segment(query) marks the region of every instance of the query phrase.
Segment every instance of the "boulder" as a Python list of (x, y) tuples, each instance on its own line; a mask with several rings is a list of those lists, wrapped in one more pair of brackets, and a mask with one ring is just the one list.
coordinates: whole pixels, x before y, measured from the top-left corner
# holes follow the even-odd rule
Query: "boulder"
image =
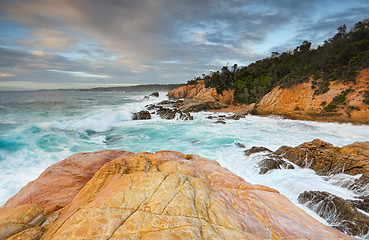
[(276, 156), (272, 154), (269, 154), (267, 158), (259, 162), (258, 165), (260, 168), (260, 174), (265, 174), (270, 171), (274, 169), (294, 169), (294, 166), (291, 164), (283, 160), (282, 157)]
[(152, 93), (148, 96), (155, 97), (159, 97), (159, 93), (158, 92), (154, 92)]
[(267, 152), (271, 153), (272, 151), (267, 148), (263, 147), (261, 147), (253, 146), (253, 147), (249, 149), (244, 151), (244, 152), (246, 156), (250, 156), (252, 154), (262, 152)]
[(74, 197), (104, 164), (120, 156), (123, 156), (131, 153), (124, 151), (105, 150), (92, 153), (79, 153), (71, 156), (64, 160), (54, 164), (49, 167), (35, 180), (29, 183), (18, 192), (18, 193), (8, 200), (4, 207), (15, 207), (30, 203), (39, 204), (45, 208), (45, 216), (71, 203)]
[[(110, 151), (114, 160), (107, 161), (79, 191), (67, 206), (48, 216), (46, 220), (42, 217), (30, 217), (27, 224), (34, 228), (13, 237), (15, 239), (38, 239), (42, 233), (41, 240), (66, 239), (170, 239), (315, 239), (351, 239), (350, 237), (334, 229), (324, 225), (293, 204), (276, 190), (264, 186), (251, 184), (221, 166), (216, 162), (197, 155), (185, 155), (179, 152), (163, 151), (155, 153), (131, 153), (119, 151)], [(33, 205), (24, 205), (10, 211), (5, 208), (8, 216), (25, 216), (24, 212), (29, 212)], [(56, 183), (61, 183), (60, 192), (64, 184), (51, 178), (48, 184), (55, 187)], [(99, 156), (108, 151), (89, 153), (90, 158), (95, 154)], [(76, 154), (74, 158), (81, 157), (83, 162), (84, 156)], [(31, 216), (41, 216), (40, 210), (36, 213)], [(70, 177), (78, 179), (78, 175), (70, 174)], [(85, 165), (74, 159), (76, 165)], [(9, 217), (0, 218), (5, 220), (9, 223)], [(42, 228), (35, 228), (43, 222)], [(36, 238), (26, 238), (27, 235)]]
[(322, 224), (294, 205), (286, 198), (273, 189), (263, 186), (248, 183), (228, 170), (221, 167), (217, 162), (206, 159), (197, 155), (185, 155), (177, 152), (161, 151), (156, 153), (145, 153), (129, 154), (106, 163), (80, 191), (73, 200), (67, 209), (61, 209), (61, 215), (45, 232), (42, 238), (47, 240), (58, 239), (278, 239), (351, 239), (344, 234)]
[(305, 168), (311, 168), (320, 175), (327, 175), (341, 173), (352, 175), (369, 173), (369, 141), (365, 142), (359, 142), (345, 146), (341, 148), (332, 146), (332, 144), (316, 139), (312, 141), (304, 143), (296, 147), (291, 147), (283, 146), (276, 151), (275, 153), (282, 156), (295, 164)]
[(364, 236), (369, 234), (369, 217), (356, 209), (353, 204), (339, 197), (326, 192), (314, 191), (306, 192), (306, 191), (299, 195), (298, 200), (300, 203), (304, 204), (316, 212), (335, 228), (352, 235), (360, 236)]
[(143, 110), (142, 111), (135, 113), (134, 112), (133, 119), (134, 120), (144, 120), (151, 119), (151, 115), (150, 112)]
[(25, 230), (33, 227), (41, 225), (44, 220), (44, 210), (42, 206), (38, 204), (27, 204), (22, 206), (12, 207), (6, 207), (0, 208), (0, 239), (5, 239)]

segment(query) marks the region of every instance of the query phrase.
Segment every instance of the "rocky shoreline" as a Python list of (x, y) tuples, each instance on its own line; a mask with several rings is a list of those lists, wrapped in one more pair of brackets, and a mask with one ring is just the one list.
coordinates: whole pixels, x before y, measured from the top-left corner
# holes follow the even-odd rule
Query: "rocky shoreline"
[(332, 177), (336, 175), (345, 174), (356, 177), (349, 181), (335, 182), (336, 185), (349, 189), (358, 195), (356, 199), (345, 199), (326, 192), (312, 191), (300, 193), (298, 201), (314, 211), (335, 228), (352, 235), (369, 236), (369, 142), (358, 142), (341, 147), (336, 147), (329, 143), (316, 139), (312, 141), (304, 143), (296, 147), (283, 146), (274, 152), (264, 147), (254, 147), (245, 151), (245, 156), (250, 156), (254, 154), (261, 153), (266, 154), (265, 159), (259, 162), (260, 174), (264, 174), (275, 169), (294, 169), (293, 165), (314, 170), (318, 175)]
[[(365, 93), (369, 91), (369, 69), (363, 69), (356, 78), (355, 82), (346, 83), (338, 80), (330, 83), (329, 90), (325, 93), (319, 95), (315, 94), (313, 78), (303, 83), (287, 88), (276, 87), (262, 98), (260, 102), (248, 105), (240, 105), (232, 108), (234, 90), (226, 90), (218, 94), (214, 88), (206, 88), (203, 80), (199, 80), (196, 85), (186, 85), (168, 92), (168, 96), (173, 99), (184, 99), (183, 106), (193, 102), (200, 106), (202, 101), (205, 106), (200, 110), (211, 111), (219, 111), (232, 112), (237, 115), (243, 116), (249, 114), (264, 116), (275, 115), (285, 117), (291, 119), (318, 121), (335, 122), (361, 124), (369, 124), (369, 105), (364, 101)], [(214, 107), (208, 103), (219, 103)]]
[(264, 186), (251, 184), (221, 166), (216, 162), (193, 154), (185, 155), (179, 152), (163, 151), (155, 153), (135, 153), (113, 150), (105, 150), (97, 152), (76, 154), (49, 167), (35, 181), (31, 182), (10, 199), (0, 210), (0, 239), (139, 239), (278, 239), (282, 238), (295, 239), (351, 239), (351, 237), (339, 231), (324, 225), (293, 204), (276, 190)]

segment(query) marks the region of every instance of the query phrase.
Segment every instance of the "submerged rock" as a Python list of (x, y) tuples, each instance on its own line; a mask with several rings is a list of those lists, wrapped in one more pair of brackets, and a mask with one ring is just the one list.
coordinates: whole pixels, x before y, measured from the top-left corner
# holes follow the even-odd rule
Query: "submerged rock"
[(133, 118), (133, 120), (144, 120), (151, 119), (151, 115), (150, 112), (143, 110), (137, 113), (134, 113)]
[(322, 217), (335, 228), (352, 235), (360, 236), (364, 236), (369, 233), (369, 217), (362, 213), (357, 210), (352, 203), (332, 194), (326, 192), (314, 191), (306, 192), (306, 191), (299, 195), (298, 200), (300, 203), (304, 204), (317, 213)]
[[(66, 239), (208, 239), (344, 239), (350, 239), (347, 235), (324, 225), (310, 216), (292, 203), (277, 191), (267, 187), (248, 183), (228, 170), (222, 167), (215, 161), (209, 160), (197, 155), (185, 155), (177, 152), (163, 151), (155, 153), (139, 153), (135, 154), (119, 151), (108, 151), (116, 158), (104, 164), (75, 196), (68, 205), (58, 210), (59, 215), (45, 225), (41, 240)], [(44, 180), (45, 185), (55, 186), (55, 181), (52, 177), (54, 171), (58, 172), (60, 169), (51, 167), (46, 171), (50, 172), (48, 181)], [(76, 162), (81, 155), (74, 155), (69, 158), (74, 158)], [(70, 175), (70, 177), (78, 179), (78, 175)], [(37, 234), (39, 229), (33, 228)], [(88, 153), (92, 157), (95, 153)], [(101, 155), (104, 151), (95, 154)], [(53, 199), (52, 195), (48, 196)]]

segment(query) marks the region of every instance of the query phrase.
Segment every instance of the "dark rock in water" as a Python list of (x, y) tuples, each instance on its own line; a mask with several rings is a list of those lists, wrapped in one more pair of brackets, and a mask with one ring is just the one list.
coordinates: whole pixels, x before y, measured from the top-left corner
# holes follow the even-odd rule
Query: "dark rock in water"
[(352, 203), (355, 207), (364, 211), (368, 213), (369, 213), (369, 195), (367, 196), (358, 197), (360, 198), (357, 200), (347, 200), (348, 202)]
[(157, 112), (156, 112), (162, 119), (166, 119), (170, 120), (176, 118), (177, 115), (178, 117), (178, 119), (185, 120), (193, 120), (193, 116), (189, 115), (191, 114), (187, 112), (183, 112), (177, 109), (164, 108), (164, 107), (159, 106)]
[(143, 100), (144, 99), (149, 99), (149, 96), (144, 96)]
[(271, 152), (269, 153), (273, 152), (267, 148), (263, 147), (259, 147), (253, 146), (253, 147), (249, 149), (244, 151), (245, 155), (248, 156), (255, 153), (262, 152)]
[(171, 105), (176, 103), (183, 102), (183, 100), (175, 100), (177, 101), (169, 100), (164, 100), (160, 102), (159, 101), (158, 105)]
[(158, 92), (154, 92), (149, 95), (150, 96), (155, 97), (159, 97), (159, 93)]
[(351, 235), (359, 236), (363, 236), (369, 233), (369, 217), (366, 215), (358, 211), (352, 203), (332, 194), (326, 192), (314, 191), (305, 192), (298, 196), (298, 201), (313, 210), (335, 228), (341, 231)]
[(226, 118), (228, 119), (235, 120), (239, 120), (240, 118), (240, 116), (238, 115), (234, 115), (236, 114), (233, 115)]
[(221, 120), (219, 120), (213, 123), (217, 124), (226, 124), (226, 122)]
[(259, 174), (265, 174), (270, 171), (274, 169), (283, 169), (281, 168), (288, 169), (294, 169), (294, 166), (291, 164), (283, 160), (282, 157), (276, 156), (272, 154), (270, 154), (268, 158), (261, 161), (258, 164), (260, 168), (260, 170)]
[(184, 112), (176, 108), (169, 108), (161, 106), (162, 105), (166, 105), (176, 103), (172, 101), (163, 101), (163, 102), (156, 104), (151, 104), (146, 106), (147, 109), (151, 111), (153, 110), (157, 112), (154, 112), (159, 115), (162, 119), (166, 119), (170, 120), (176, 118), (183, 120), (193, 120), (193, 116), (191, 116), (189, 112)]
[(144, 120), (151, 119), (151, 115), (150, 112), (146, 111), (142, 110), (144, 111), (137, 112), (139, 113), (134, 113), (133, 118), (133, 120)]
[(237, 143), (239, 142), (235, 143), (235, 145), (241, 148), (245, 148), (245, 145), (241, 143)]
[(169, 119), (167, 120), (174, 119), (176, 115), (176, 111), (168, 108), (159, 107), (159, 108), (156, 113), (163, 119)]
[(363, 192), (368, 189), (369, 189), (369, 174), (363, 174), (359, 179), (355, 180), (354, 184), (349, 188), (354, 191), (354, 192), (359, 194)]
[(206, 118), (210, 119), (213, 119), (213, 116), (209, 116)]

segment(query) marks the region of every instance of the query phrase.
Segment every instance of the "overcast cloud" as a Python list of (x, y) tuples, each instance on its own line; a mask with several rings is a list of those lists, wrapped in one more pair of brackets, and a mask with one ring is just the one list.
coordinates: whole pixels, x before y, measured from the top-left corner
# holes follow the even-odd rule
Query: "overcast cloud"
[(325, 39), (332, 36), (340, 25), (345, 24), (349, 26), (368, 17), (369, 3), (361, 0), (345, 1), (304, 1), (290, 0), (278, 1), (230, 0), (226, 1), (206, 0), (104, 0), (0, 0), (0, 90), (14, 90), (48, 88), (71, 88), (133, 84), (162, 83), (183, 83), (202, 73), (220, 69), (225, 64), (247, 65), (253, 61), (269, 56), (272, 51), (285, 51), (293, 48), (304, 40), (310, 41), (315, 45), (321, 44)]

